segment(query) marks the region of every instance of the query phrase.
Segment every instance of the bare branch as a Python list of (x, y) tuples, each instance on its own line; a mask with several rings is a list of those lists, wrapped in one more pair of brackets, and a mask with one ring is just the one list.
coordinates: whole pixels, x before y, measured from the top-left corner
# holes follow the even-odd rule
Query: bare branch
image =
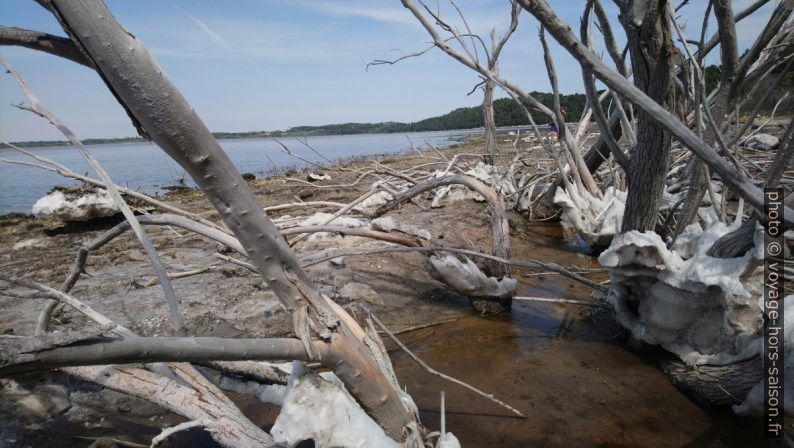
[[(601, 137), (609, 149), (613, 156), (624, 172), (628, 172), (629, 160), (625, 153), (621, 150), (613, 136), (597, 95), (594, 79), (591, 71), (583, 66), (582, 70), (584, 81), (585, 91), (599, 129)], [(588, 33), (590, 5), (600, 8), (600, 4), (596, 1), (589, 1), (585, 9), (581, 23), (580, 34), (583, 44), (589, 46), (588, 39), (589, 41)], [(619, 58), (614, 60), (619, 71), (624, 62)], [(622, 74), (625, 76), (625, 68), (624, 66)], [(607, 34), (602, 32), (607, 40)], [(602, 30), (605, 26), (602, 23)], [(607, 20), (605, 15), (603, 20)], [(603, 9), (600, 13), (604, 14)], [(600, 16), (598, 20), (602, 20)]]
[(160, 434), (153, 438), (150, 445), (150, 448), (154, 448), (158, 446), (163, 442), (169, 437), (179, 432), (193, 428), (198, 427), (203, 427), (203, 425), (200, 421), (196, 420), (185, 422), (172, 427), (163, 429)]
[[(616, 67), (619, 73), (625, 77), (627, 77), (628, 72), (627, 72), (623, 55), (618, 48), (611, 27), (609, 20), (599, 0), (593, 0), (593, 9), (597, 18), (606, 48)], [(585, 36), (581, 36), (584, 42)]]
[[(450, 46), (447, 41), (441, 38), (435, 29), (413, 3), (411, 0), (401, 0), (403, 4), (417, 19), (431, 37), (437, 47), (464, 65), (479, 73), (484, 77), (490, 79), (495, 83), (506, 90), (509, 90), (515, 93), (527, 107), (531, 107), (540, 111), (547, 116), (552, 117), (553, 113), (550, 109), (516, 85), (509, 82), (501, 78), (486, 67), (484, 67), (478, 62), (473, 60), (467, 56), (462, 54)], [(426, 8), (434, 17), (435, 20), (435, 15), (430, 10)]]
[[(0, 376), (42, 370), (67, 367), (118, 364), (129, 364), (163, 362), (255, 361), (271, 360), (276, 361), (285, 361), (298, 360), (310, 361), (299, 338), (264, 338), (238, 339), (211, 337), (138, 337), (132, 336), (124, 338), (101, 338), (85, 339), (71, 345), (60, 346), (29, 353), (23, 353), (20, 358), (5, 359), (0, 371)], [(316, 349), (326, 354), (327, 344), (315, 343)], [(0, 339), (0, 344), (13, 345), (15, 340), (8, 340)]]
[(85, 148), (77, 137), (54, 115), (40, 104), (38, 100), (15, 69), (8, 64), (0, 56), (0, 62), (13, 77), (30, 102), (30, 106), (23, 107), (46, 119), (56, 127), (78, 150), (83, 157), (99, 176), (105, 188), (109, 193), (115, 203), (131, 226), (136, 236), (144, 248), (156, 274), (160, 279), (161, 286), (168, 306), (172, 324), (172, 330), (176, 333), (180, 333), (184, 325), (174, 290), (163, 267), (156, 250), (138, 222), (133, 212), (123, 199), (108, 174), (95, 158)]
[[(732, 188), (754, 207), (761, 211), (765, 205), (762, 192), (746, 178), (717, 154), (686, 126), (665, 109), (628, 81), (618, 73), (610, 69), (594, 54), (585, 47), (570, 31), (570, 26), (564, 23), (544, 0), (520, 0), (523, 7), (536, 17), (564, 48), (568, 51), (583, 65), (588, 66), (600, 80), (631, 101), (680, 140), (693, 152), (705, 161), (723, 180), (728, 186)], [(794, 211), (787, 208), (785, 222), (787, 227), (794, 226)]]
[(0, 26), (0, 45), (10, 45), (19, 46), (40, 51), (64, 58), (93, 69), (94, 65), (74, 44), (69, 38), (49, 34), (37, 31), (13, 27)]
[(498, 60), (500, 54), (504, 46), (517, 28), (520, 12), (521, 14), (522, 9), (516, 0), (511, 0), (511, 21), (507, 31), (504, 34), (500, 40), (494, 45), (489, 57), (490, 60), (494, 61)]
[(767, 24), (747, 53), (741, 60), (735, 71), (735, 76), (730, 90), (734, 92), (738, 89), (738, 83), (742, 82), (745, 76), (767, 46), (771, 40), (775, 37), (786, 22), (794, 9), (794, 2), (788, 1), (783, 1), (777, 6)]

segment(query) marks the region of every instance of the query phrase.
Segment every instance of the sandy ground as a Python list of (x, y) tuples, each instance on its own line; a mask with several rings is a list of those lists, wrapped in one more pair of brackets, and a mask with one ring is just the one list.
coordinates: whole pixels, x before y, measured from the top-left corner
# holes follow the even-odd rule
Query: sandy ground
[[(321, 289), (354, 313), (360, 313), (360, 303), (372, 309), (393, 331), (456, 318), (449, 323), (407, 333), (400, 337), (433, 367), (491, 392), (528, 414), (526, 421), (507, 415), (504, 410), (464, 390), (427, 375), (400, 352), (391, 350), (399, 379), (418, 402), (424, 426), (437, 430), (439, 391), (447, 391), (447, 427), (467, 446), (675, 446), (742, 447), (761, 446), (759, 421), (735, 418), (727, 410), (703, 408), (672, 386), (657, 366), (662, 356), (656, 350), (627, 350), (624, 333), (607, 312), (594, 312), (588, 307), (520, 302), (508, 315), (480, 316), (472, 312), (467, 302), (427, 275), (422, 254), (396, 253), (346, 258), (342, 267), (326, 262), (308, 270)], [(0, 379), (0, 446), (89, 446), (93, 441), (76, 437), (108, 436), (145, 444), (162, 428), (180, 422), (181, 418), (138, 399), (129, 398), (54, 372)], [(256, 276), (232, 264), (219, 264), (210, 272), (173, 281), (191, 335), (245, 337), (290, 335), (291, 327), (283, 308)], [(129, 232), (88, 257), (87, 271), (71, 294), (143, 335), (163, 335), (168, 327), (166, 306), (159, 286), (144, 286), (153, 275), (140, 245)], [(90, 240), (115, 223), (111, 220), (78, 226), (21, 217), (3, 217), (0, 223), (0, 270), (57, 286), (65, 277), (81, 243)], [(485, 251), (490, 249), (488, 223), (481, 204), (469, 200), (430, 210), (427, 196), (390, 213), (395, 220), (422, 228), (450, 243)], [(569, 266), (596, 267), (595, 259), (563, 240), (558, 223), (529, 223), (511, 211), (511, 242), (514, 259), (539, 259)], [(217, 262), (211, 255), (220, 249), (218, 244), (179, 230), (147, 227), (169, 272), (190, 270)], [(323, 188), (281, 179), (262, 179), (249, 182), (264, 206), (300, 200), (348, 202), (368, 189), (371, 179), (351, 188)], [(590, 289), (557, 275), (515, 270), (520, 295), (590, 299)], [(42, 301), (0, 297), (0, 333), (31, 335)], [(168, 195), (166, 200), (216, 221), (218, 217), (198, 191), (189, 190)], [(252, 421), (266, 428), (273, 423), (278, 409), (244, 396), (232, 395)], [(214, 446), (207, 433), (193, 429), (172, 439), (171, 446)], [(381, 157), (380, 163), (395, 169), (433, 161), (431, 154)], [(51, 329), (90, 328), (91, 324), (70, 309), (58, 315)], [(334, 178), (320, 185), (349, 183), (355, 174), (334, 168), (326, 172)], [(341, 241), (298, 243), (298, 252), (312, 252)], [(273, 212), (272, 217), (307, 216), (319, 209)], [(370, 286), (353, 294), (343, 294), (344, 287), (353, 282)], [(345, 171), (373, 165), (368, 160), (345, 164)], [(476, 143), (443, 151), (479, 151)], [(349, 237), (343, 242), (357, 247), (370, 242)], [(591, 279), (605, 281), (605, 274), (596, 274)], [(794, 432), (794, 423), (787, 421), (787, 429)]]

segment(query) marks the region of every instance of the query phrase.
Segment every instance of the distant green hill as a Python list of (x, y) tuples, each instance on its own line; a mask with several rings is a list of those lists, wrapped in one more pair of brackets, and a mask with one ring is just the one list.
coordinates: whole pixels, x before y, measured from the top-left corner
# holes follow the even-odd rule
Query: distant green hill
[[(429, 118), (411, 123), (388, 122), (378, 123), (350, 123), (315, 126), (301, 126), (291, 128), (281, 135), (340, 135), (370, 133), (416, 132), (478, 128), (484, 125), (481, 105), (473, 107), (459, 108), (443, 115)], [(529, 121), (522, 109), (511, 99), (504, 99), (494, 100), (495, 121), (497, 126), (511, 126), (530, 125)], [(560, 95), (561, 106), (567, 110), (567, 121), (578, 121), (583, 111), (586, 99), (584, 94), (572, 94), (570, 95)], [(553, 102), (553, 97), (552, 93), (532, 92), (532, 96), (536, 98), (544, 104), (551, 107)], [(537, 124), (548, 124), (548, 117), (537, 111), (533, 111), (533, 118)]]
[[(444, 115), (428, 118), (412, 123), (389, 122), (373, 123), (348, 123), (317, 126), (297, 126), (284, 131), (215, 132), (212, 134), (219, 139), (264, 138), (281, 136), (332, 135), (436, 131), (477, 128), (484, 125), (481, 106), (456, 109)], [(513, 100), (507, 98), (494, 100), (495, 119), (497, 127), (528, 125), (529, 121), (523, 111)], [(568, 95), (560, 94), (560, 105), (567, 110), (567, 121), (579, 121), (586, 102), (584, 94), (574, 94)], [(82, 140), (83, 144), (89, 145), (98, 144), (116, 144), (145, 142), (140, 136), (108, 139), (95, 138)], [(67, 141), (29, 141), (12, 143), (21, 147), (67, 146)], [(552, 107), (552, 93), (532, 92), (531, 95), (547, 106)], [(533, 118), (537, 124), (548, 124), (548, 118), (539, 112), (533, 110)], [(0, 143), (0, 148), (6, 147)]]

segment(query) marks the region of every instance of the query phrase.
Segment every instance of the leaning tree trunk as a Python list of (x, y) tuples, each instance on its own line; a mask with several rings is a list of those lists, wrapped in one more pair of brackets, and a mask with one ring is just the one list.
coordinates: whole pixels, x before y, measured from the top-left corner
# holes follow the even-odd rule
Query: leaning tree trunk
[(496, 129), (493, 103), (494, 83), (491, 79), (485, 80), (484, 93), (484, 97), (482, 105), (482, 109), (484, 121), (484, 158), (486, 163), (493, 165), (494, 161), (494, 157), (498, 152), (495, 135)]
[(264, 212), (253, 193), (204, 124), (141, 43), (118, 23), (101, 0), (38, 0), (54, 14), (76, 45), (92, 63), (111, 91), (152, 139), (187, 171), (215, 207), (226, 224), (240, 242), (263, 279), (293, 316), (294, 331), (312, 358), (317, 358), (311, 338), (316, 335), (329, 345), (330, 355), (320, 361), (333, 370), (361, 405), (384, 429), (389, 436), (399, 441), (406, 439), (405, 427), (415, 424), (415, 419), (402, 403), (399, 393), (382, 372), (366, 343), (366, 335), (353, 319), (319, 293), (303, 270), (299, 261)]
[[(666, 17), (666, 0), (653, 0), (646, 3), (646, 7), (637, 9), (634, 4), (640, 2), (634, 1), (624, 3), (621, 7), (620, 19), (626, 31), (632, 66), (635, 85), (653, 100), (664, 107), (668, 106), (672, 72), (670, 60), (674, 48), (669, 23)], [(629, 162), (627, 202), (622, 224), (622, 231), (639, 230), (655, 230), (660, 201), (668, 169), (671, 140), (670, 133), (649, 115), (640, 109), (637, 115), (636, 145)], [(640, 18), (634, 14), (644, 14)]]

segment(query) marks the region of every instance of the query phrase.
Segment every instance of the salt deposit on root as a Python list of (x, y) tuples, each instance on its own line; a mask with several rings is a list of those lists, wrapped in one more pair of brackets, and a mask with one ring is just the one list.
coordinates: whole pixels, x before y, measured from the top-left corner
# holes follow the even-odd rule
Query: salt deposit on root
[(469, 258), (463, 263), (457, 257), (450, 255), (440, 258), (434, 255), (428, 259), (429, 272), (431, 276), (444, 283), (457, 292), (470, 297), (493, 298), (508, 298), (515, 295), (517, 283), (515, 279), (507, 277), (500, 279), (487, 276)]
[(504, 196), (510, 195), (516, 192), (516, 187), (513, 185), (511, 176), (508, 176), (506, 171), (502, 172), (496, 167), (479, 161), (478, 164), (473, 168), (463, 173), (482, 181), (492, 187)]
[(749, 148), (767, 151), (775, 149), (779, 146), (779, 139), (773, 135), (767, 134), (757, 134), (748, 138), (744, 141), (743, 145)]
[(431, 203), (431, 208), (439, 208), (444, 206), (444, 205), (466, 200), (473, 200), (479, 202), (483, 202), (484, 198), (479, 194), (465, 187), (457, 185), (449, 185), (438, 188), (434, 197)]
[(331, 176), (325, 173), (317, 173), (311, 172), (307, 175), (307, 179), (311, 182), (318, 181), (331, 180)]
[(393, 217), (389, 216), (375, 218), (371, 221), (370, 226), (373, 230), (379, 231), (390, 232), (395, 230), (407, 234), (419, 237), (429, 241), (432, 237), (429, 231), (410, 224), (407, 224), (401, 221), (395, 221)]
[(451, 433), (445, 433), (439, 437), (439, 439), (436, 444), (435, 448), (461, 448), (461, 445), (457, 438)]
[(282, 408), (271, 431), (275, 442), (291, 447), (302, 441), (312, 439), (318, 448), (331, 447), (365, 448), (369, 447), (398, 448), (400, 444), (388, 437), (380, 426), (370, 417), (365, 412), (345, 389), (342, 383), (333, 373), (327, 372), (319, 375), (304, 367), (302, 363), (295, 362)]
[[(499, 193), (506, 196), (516, 193), (516, 188), (513, 184), (511, 176), (501, 171), (497, 167), (479, 162), (475, 167), (464, 172), (464, 174), (475, 178), (494, 188)], [(433, 200), (431, 204), (431, 208), (438, 208), (442, 207), (446, 204), (467, 200), (473, 200), (482, 203), (485, 199), (478, 193), (462, 185), (448, 185), (437, 189)], [(436, 170), (435, 177), (444, 177), (449, 173)]]
[[(345, 216), (339, 216), (328, 222), (334, 215), (330, 213), (318, 212), (302, 220), (299, 224), (300, 227), (306, 227), (327, 225), (332, 226), (352, 228), (358, 228), (368, 226), (364, 221), (358, 219)], [(312, 242), (316, 242), (324, 240), (332, 240), (337, 238), (336, 236), (327, 232), (317, 232), (309, 235), (307, 241)]]
[[(783, 354), (782, 358), (785, 362), (782, 384), (789, 386), (784, 395), (784, 410), (789, 416), (794, 416), (794, 395), (790, 385), (794, 384), (794, 295), (789, 295), (783, 299), (786, 303), (784, 310), (784, 329)], [(734, 412), (740, 415), (745, 415), (764, 416), (764, 410), (765, 398), (764, 389), (764, 382), (763, 379), (756, 383), (747, 395), (744, 402), (733, 407)], [(763, 344), (759, 344), (759, 350), (758, 354), (763, 358), (764, 354)]]
[(39, 218), (63, 221), (86, 221), (95, 218), (115, 215), (120, 212), (107, 190), (99, 189), (95, 192), (77, 195), (72, 194), (66, 195), (61, 191), (55, 191), (39, 199), (32, 207), (32, 213)]
[(370, 212), (392, 200), (393, 196), (389, 193), (385, 191), (379, 191), (368, 197), (358, 204), (358, 207), (362, 209)]
[(590, 245), (596, 247), (604, 247), (608, 245), (617, 231), (619, 231), (625, 208), (627, 193), (610, 186), (604, 193), (603, 198), (596, 198), (587, 191), (579, 192), (576, 185), (571, 185), (572, 194), (558, 186), (553, 200), (562, 210), (561, 223), (567, 239), (574, 240), (577, 235)]
[(631, 331), (634, 337), (650, 344), (659, 344), (691, 365), (703, 364), (724, 365), (748, 359), (757, 354), (763, 322), (762, 309), (759, 305), (763, 291), (761, 260), (762, 234), (760, 228), (756, 234), (756, 246), (742, 257), (727, 259), (709, 257), (706, 252), (716, 240), (734, 228), (721, 223), (711, 214), (705, 212), (700, 215), (712, 218), (705, 223), (707, 230), (703, 231), (698, 224), (690, 225), (669, 250), (657, 233), (633, 231), (616, 236), (610, 247), (599, 258), (599, 262), (610, 271), (612, 286), (608, 298), (615, 310), (619, 322)]

